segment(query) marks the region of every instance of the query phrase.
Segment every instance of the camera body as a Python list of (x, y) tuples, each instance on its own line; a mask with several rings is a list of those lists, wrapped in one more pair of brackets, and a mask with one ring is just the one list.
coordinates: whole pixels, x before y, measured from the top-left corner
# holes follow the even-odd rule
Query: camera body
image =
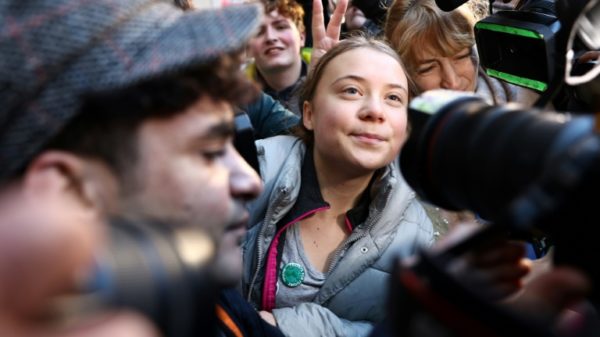
[[(411, 101), (409, 112), (411, 120), (419, 120), (403, 148), (400, 158), (400, 166), (405, 179), (422, 198), (441, 207), (456, 210), (470, 210), (521, 238), (540, 233), (552, 241), (555, 247), (555, 262), (579, 268), (587, 274), (595, 285), (600, 285), (600, 271), (592, 257), (597, 255), (597, 238), (589, 233), (597, 226), (595, 215), (597, 193), (600, 189), (600, 135), (595, 131), (596, 121), (592, 115), (575, 116), (526, 108), (517, 104), (490, 106), (477, 96), (469, 93), (440, 90), (427, 92)], [(599, 304), (600, 291), (596, 286), (591, 297)]]
[[(493, 107), (475, 94), (440, 90), (427, 92), (413, 99), (408, 110), (411, 127), (411, 133), (401, 152), (400, 165), (404, 178), (422, 199), (451, 210), (471, 210), (489, 222), (478, 234), (440, 252), (421, 252), (412, 266), (399, 265), (395, 277), (394, 300), (391, 308), (399, 322), (395, 329), (403, 336), (559, 336), (549, 324), (539, 325), (535, 318), (504, 310), (482, 296), (483, 290), (461, 282), (466, 277), (452, 277), (447, 269), (453, 259), (508, 234), (522, 238), (539, 235), (549, 238), (554, 246), (554, 263), (579, 269), (589, 277), (593, 288), (588, 301), (594, 313), (600, 309), (600, 271), (594, 259), (597, 254), (596, 218), (597, 195), (600, 190), (600, 136), (598, 118), (590, 113), (599, 112), (600, 82), (598, 59), (580, 74), (570, 67), (569, 53), (580, 50), (597, 51), (599, 44), (600, 1), (557, 0), (557, 5), (570, 8), (571, 13), (560, 12), (560, 23), (538, 11), (531, 13), (521, 9), (491, 16), (477, 24), (476, 35), (483, 66), (496, 71), (490, 75), (541, 91), (556, 94), (558, 85), (576, 85), (590, 97), (583, 109), (588, 115), (549, 112), (512, 103)], [(599, 336), (600, 325), (594, 317), (587, 328), (576, 336)], [(480, 328), (475, 334), (472, 326)]]
[(546, 90), (555, 75), (556, 49), (556, 37), (561, 27), (560, 22), (553, 12), (554, 2), (546, 0), (530, 1), (528, 6), (517, 10), (500, 11), (477, 22), (474, 28), (476, 43), (481, 63), (488, 75), (510, 83), (542, 92)]
[[(565, 81), (565, 74), (576, 76), (586, 73), (592, 68), (597, 68), (598, 62), (588, 61), (579, 62), (579, 57), (590, 51), (598, 51), (598, 41), (590, 42), (598, 39), (598, 34), (594, 33), (594, 28), (600, 18), (600, 13), (589, 0), (520, 0), (514, 9), (498, 11), (477, 22), (474, 27), (474, 34), (481, 65), (488, 75), (506, 82), (536, 91), (541, 95), (535, 105), (542, 108), (551, 102), (556, 109), (584, 113), (591, 107), (596, 108), (600, 105), (599, 100), (590, 93), (592, 85)], [(450, 11), (465, 3), (465, 0), (435, 0), (439, 8), (445, 11)], [(571, 51), (574, 56), (569, 60), (565, 58)], [(490, 0), (490, 7), (493, 7), (494, 0)], [(570, 37), (572, 31), (578, 32)], [(589, 5), (594, 8), (585, 8)]]

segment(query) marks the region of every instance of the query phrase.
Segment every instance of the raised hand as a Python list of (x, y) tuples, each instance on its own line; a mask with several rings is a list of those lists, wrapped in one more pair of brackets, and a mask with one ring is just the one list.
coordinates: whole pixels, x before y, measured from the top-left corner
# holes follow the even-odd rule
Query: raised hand
[[(460, 280), (467, 287), (481, 290), (481, 295), (487, 299), (496, 301), (507, 298), (521, 290), (524, 284), (524, 277), (531, 271), (531, 260), (525, 258), (525, 247), (523, 243), (506, 240), (503, 233), (485, 239), (485, 244), (481, 241), (476, 241), (469, 250), (458, 255), (447, 262), (446, 272)], [(433, 251), (447, 251), (477, 233), (484, 230), (480, 224), (470, 223), (462, 223), (457, 225), (433, 247)]]
[(341, 26), (348, 4), (348, 0), (339, 0), (327, 26), (325, 28), (324, 19), (324, 10), (321, 0), (313, 0), (312, 25), (312, 37), (313, 43), (311, 57), (311, 69), (325, 53), (338, 43), (340, 39)]

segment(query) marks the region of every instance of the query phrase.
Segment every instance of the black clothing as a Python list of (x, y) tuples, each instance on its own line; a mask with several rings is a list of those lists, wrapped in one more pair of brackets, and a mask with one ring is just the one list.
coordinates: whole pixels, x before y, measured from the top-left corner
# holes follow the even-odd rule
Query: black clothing
[(258, 313), (243, 297), (236, 289), (230, 288), (221, 291), (217, 306), (217, 313), (219, 328), (222, 335), (228, 337), (285, 337), (278, 328), (271, 325), (262, 319)]

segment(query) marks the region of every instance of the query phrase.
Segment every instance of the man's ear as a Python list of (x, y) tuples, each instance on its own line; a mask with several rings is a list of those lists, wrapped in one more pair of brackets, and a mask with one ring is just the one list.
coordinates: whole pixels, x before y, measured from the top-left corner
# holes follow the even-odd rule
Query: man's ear
[(306, 129), (311, 130), (313, 130), (313, 111), (311, 103), (307, 101), (306, 100), (303, 104), (303, 113), (302, 122)]
[(305, 47), (306, 39), (306, 33), (305, 31), (300, 33), (300, 46), (301, 48)]
[(97, 181), (90, 179), (88, 174), (86, 174), (86, 163), (84, 159), (74, 154), (68, 152), (57, 150), (50, 150), (40, 154), (31, 162), (26, 171), (24, 177), (24, 186), (27, 191), (37, 194), (39, 196), (49, 196), (56, 195), (60, 193), (67, 193), (79, 200), (83, 205), (94, 208), (100, 209), (101, 205), (101, 199)]

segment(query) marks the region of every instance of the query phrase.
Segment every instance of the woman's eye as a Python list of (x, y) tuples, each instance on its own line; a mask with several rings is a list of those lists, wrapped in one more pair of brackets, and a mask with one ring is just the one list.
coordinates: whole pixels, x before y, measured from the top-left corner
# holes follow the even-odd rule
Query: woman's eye
[(350, 88), (345, 88), (343, 91), (344, 93), (351, 94), (351, 95), (358, 94), (358, 89), (353, 87), (348, 87)]
[(220, 150), (209, 151), (205, 151), (201, 152), (202, 156), (209, 161), (213, 161), (224, 156), (226, 151), (224, 150), (226, 149), (218, 149)]
[(417, 70), (417, 74), (422, 75), (429, 73), (434, 69), (434, 68), (433, 64), (432, 66), (422, 67), (424, 68), (418, 68)]
[(471, 56), (471, 52), (469, 51), (465, 52), (467, 53), (460, 54), (455, 57), (456, 60), (462, 60), (470, 57)]
[(387, 97), (390, 99), (396, 101), (403, 102), (403, 100), (401, 96), (396, 94), (391, 94)]
[(393, 104), (398, 105), (403, 105), (405, 101), (403, 97), (404, 96), (402, 96), (398, 94), (390, 94), (386, 98), (394, 102), (393, 103)]

